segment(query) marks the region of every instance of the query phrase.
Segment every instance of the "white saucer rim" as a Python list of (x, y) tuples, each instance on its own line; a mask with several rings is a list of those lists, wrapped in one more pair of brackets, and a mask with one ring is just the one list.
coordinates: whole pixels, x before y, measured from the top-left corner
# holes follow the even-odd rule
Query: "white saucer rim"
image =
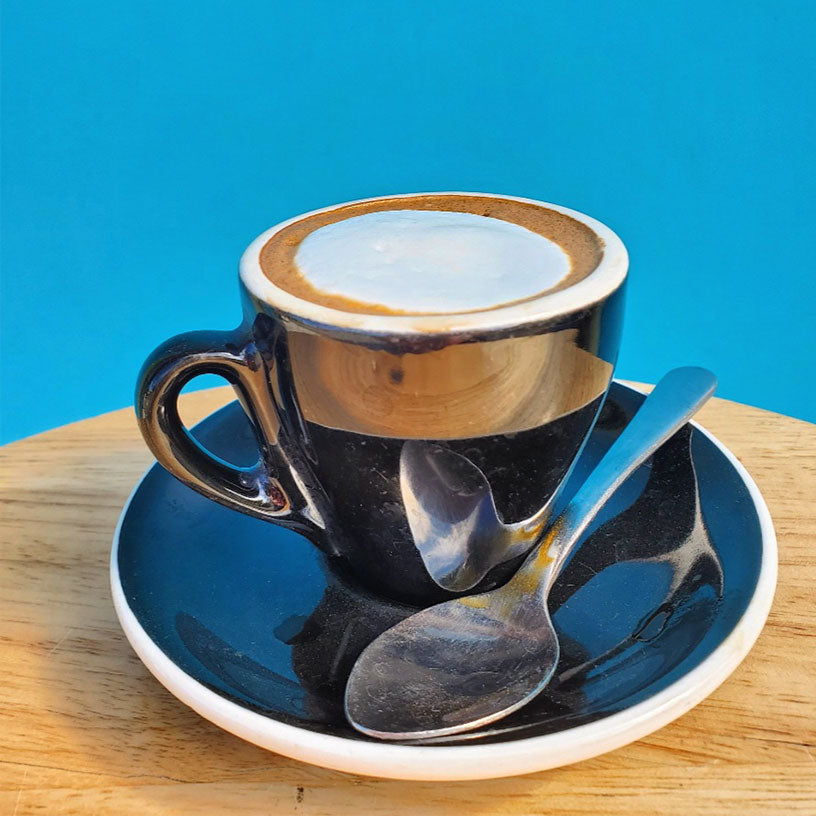
[[(353, 740), (284, 723), (248, 709), (216, 693), (187, 674), (150, 638), (127, 603), (119, 576), (118, 549), (122, 526), (132, 501), (152, 467), (140, 478), (123, 507), (113, 538), (110, 565), (111, 589), (115, 610), (128, 641), (146, 667), (167, 690), (192, 709), (221, 728), (259, 746), (294, 759), (340, 771), (376, 777), (422, 781), (458, 781), (498, 778), (542, 771), (592, 758), (636, 741), (675, 720), (710, 695), (733, 672), (751, 650), (767, 619), (776, 587), (778, 560), (777, 543), (771, 516), (756, 483), (735, 455), (714, 436), (693, 420), (692, 425), (714, 443), (728, 459), (747, 488), (758, 516), (763, 546), (758, 580), (745, 612), (729, 634), (700, 664), (658, 693), (630, 707), (602, 719), (549, 734), (499, 743), (446, 746), (403, 745)], [(621, 383), (626, 388), (643, 393), (631, 386)]]

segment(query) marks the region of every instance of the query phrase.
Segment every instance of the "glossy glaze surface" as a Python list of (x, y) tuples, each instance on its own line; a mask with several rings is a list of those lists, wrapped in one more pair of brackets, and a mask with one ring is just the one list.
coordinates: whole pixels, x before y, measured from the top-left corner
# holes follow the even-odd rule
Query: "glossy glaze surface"
[[(439, 742), (503, 741), (556, 732), (621, 711), (654, 695), (701, 663), (732, 631), (751, 598), (760, 568), (762, 538), (758, 517), (747, 488), (723, 453), (704, 435), (689, 428), (681, 432), (619, 489), (553, 587), (550, 603), (563, 654), (552, 683), (534, 702), (495, 726), (469, 735), (441, 738)], [(188, 675), (226, 699), (279, 721), (355, 740), (366, 739), (348, 726), (342, 712), (342, 689), (355, 658), (370, 641), (413, 609), (375, 598), (333, 572), (324, 558), (300, 536), (212, 504), (154, 466), (137, 491), (122, 524), (117, 562), (127, 603), (150, 638)], [(233, 404), (199, 425), (198, 434), (207, 445), (234, 461), (252, 461), (255, 442), (244, 414)], [(627, 421), (642, 396), (616, 384), (573, 476), (575, 486)], [(704, 520), (711, 545), (706, 551), (689, 545), (700, 519)]]
[[(597, 416), (612, 376), (621, 334), (624, 291), (621, 287), (599, 302), (549, 321), (504, 329), (476, 329), (467, 336), (439, 333), (379, 336), (365, 331), (353, 337), (337, 326), (308, 325), (281, 314), (244, 291), (245, 324), (234, 332), (192, 332), (166, 341), (146, 362), (137, 384), (136, 410), (142, 433), (158, 461), (184, 483), (225, 506), (306, 534), (319, 549), (335, 558), (376, 593), (409, 603), (426, 604), (451, 598), (475, 586), (487, 590), (511, 573), (518, 552), (507, 553), (499, 544), (473, 582), (451, 586), (445, 577), (463, 566), (472, 547), (466, 528), (450, 545), (448, 562), (439, 573), (416, 524), (422, 524), (422, 506), (412, 502), (402, 478), (401, 453), (405, 444), (420, 440), (448, 450), (469, 461), (485, 480), (503, 522), (513, 524), (537, 515), (545, 519)], [(200, 373), (218, 373), (234, 385), (256, 432), (256, 459), (239, 468), (191, 437), (182, 424), (176, 406), (179, 393), (188, 381)], [(460, 485), (441, 481), (436, 488), (454, 497)], [(541, 528), (535, 526), (520, 554), (530, 548)]]
[[(179, 480), (218, 503), (302, 533), (375, 592), (406, 603), (427, 604), (451, 598), (473, 587), (487, 590), (509, 575), (518, 552), (497, 545), (476, 573), (465, 567), (472, 544), (467, 530), (448, 540), (446, 562), (437, 573), (437, 553), (428, 553), (428, 537), (416, 532), (432, 523), (402, 480), (401, 453), (405, 443), (419, 440), (447, 449), (470, 462), (487, 486), (504, 523), (513, 525), (537, 514), (546, 517), (596, 419), (613, 374), (619, 350), (628, 255), (621, 241), (609, 228), (586, 215), (555, 205), (518, 198), (457, 193), (434, 193), (370, 199), (310, 212), (273, 227), (250, 243), (239, 265), (244, 323), (234, 331), (189, 332), (167, 340), (148, 357), (138, 377), (135, 404), (140, 430), (157, 460)], [(354, 299), (333, 306), (278, 286), (264, 271), (264, 253), (280, 241), (285, 256), (324, 218), (338, 223), (357, 210), (467, 211), (476, 205), (480, 217), (518, 214), (542, 221), (542, 238), (553, 232), (573, 260), (573, 273), (548, 290), (510, 303), (463, 312), (369, 313)], [(199, 374), (219, 374), (233, 385), (256, 431), (257, 456), (240, 468), (193, 439), (181, 421), (176, 403), (183, 387)], [(541, 526), (532, 523), (521, 554), (533, 544)], [(436, 486), (454, 498), (459, 486), (442, 480)], [(473, 574), (464, 585), (447, 579), (461, 571)], [(495, 297), (506, 288), (494, 281)]]

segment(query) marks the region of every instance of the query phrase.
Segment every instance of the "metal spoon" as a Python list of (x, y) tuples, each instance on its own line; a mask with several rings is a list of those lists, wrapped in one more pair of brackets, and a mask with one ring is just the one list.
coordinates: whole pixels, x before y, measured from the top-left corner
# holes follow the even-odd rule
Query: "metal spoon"
[(400, 457), (400, 488), (409, 526), (417, 549), (430, 576), (442, 587), (452, 592), (464, 592), (476, 586), (494, 566), (526, 553), (541, 534), (551, 511), (551, 501), (528, 519), (509, 524), (502, 521), (496, 508), (490, 484), (482, 471), (466, 457), (436, 443), (420, 440), (408, 440), (403, 444)]
[(470, 730), (502, 718), (531, 701), (548, 683), (558, 663), (559, 646), (547, 606), (548, 593), (566, 558), (598, 512), (618, 486), (706, 402), (716, 389), (716, 377), (704, 368), (687, 367), (673, 370), (664, 376), (542, 539), (509, 582), (496, 590), (443, 603), (410, 616), (375, 639), (360, 655), (349, 677), (344, 701), (347, 720), (362, 733), (385, 739), (415, 739), (449, 735)]

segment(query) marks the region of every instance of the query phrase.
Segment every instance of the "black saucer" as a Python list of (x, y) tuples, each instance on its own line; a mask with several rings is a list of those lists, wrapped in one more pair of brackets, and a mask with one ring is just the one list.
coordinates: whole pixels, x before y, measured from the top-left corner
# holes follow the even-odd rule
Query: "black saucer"
[[(125, 632), (146, 664), (177, 696), (219, 724), (255, 742), (293, 756), (340, 769), (413, 778), (436, 778), (454, 746), (524, 746), (503, 772), (518, 773), (559, 764), (556, 736), (562, 735), (562, 761), (573, 761), (634, 739), (689, 709), (731, 672), (750, 647), (763, 624), (774, 588), (776, 552), (769, 518), (755, 486), (730, 453), (697, 426), (688, 425), (617, 491), (560, 577), (550, 599), (563, 654), (555, 679), (539, 698), (507, 719), (470, 735), (444, 738), (421, 748), (379, 744), (353, 730), (344, 719), (342, 703), (345, 680), (357, 655), (375, 636), (411, 612), (411, 608), (374, 597), (332, 571), (318, 551), (299, 535), (226, 509), (199, 496), (155, 465), (146, 475), (123, 512), (111, 565), (114, 595)], [(208, 448), (232, 462), (249, 463), (256, 443), (242, 409), (234, 402), (199, 424), (195, 433)], [(639, 405), (643, 395), (615, 382), (596, 428), (573, 474), (572, 486), (582, 479)], [(511, 747), (486, 766), (437, 778), (494, 776)], [(528, 747), (545, 734), (555, 754), (534, 760)], [(736, 652), (726, 643), (740, 626), (745, 628)], [(569, 742), (580, 734), (584, 753)], [(594, 723), (595, 733), (576, 727)]]

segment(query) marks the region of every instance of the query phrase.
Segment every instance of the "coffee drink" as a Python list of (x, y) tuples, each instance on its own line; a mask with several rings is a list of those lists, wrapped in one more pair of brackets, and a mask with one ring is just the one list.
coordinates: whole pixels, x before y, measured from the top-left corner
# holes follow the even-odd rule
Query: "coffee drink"
[(550, 292), (562, 290), (587, 277), (597, 266), (603, 251), (601, 239), (583, 223), (557, 211), (524, 202), (482, 196), (440, 195), (394, 197), (348, 205), (307, 216), (275, 233), (261, 250), (260, 263), (264, 274), (278, 287), (314, 303), (352, 312), (428, 315), (479, 312), (533, 299)]
[[(554, 205), (499, 196), (453, 193), (395, 196), (340, 205), (295, 218), (262, 234), (248, 247), (240, 263), (244, 323), (236, 332), (193, 332), (168, 341), (146, 363), (138, 388), (137, 411), (144, 435), (160, 462), (188, 485), (226, 506), (304, 533), (329, 556), (332, 567), (351, 576), (376, 592), (420, 606), (505, 581), (541, 532), (600, 409), (611, 380), (619, 343), (627, 253), (617, 236), (595, 220)], [(175, 401), (183, 385), (198, 373), (218, 373), (234, 384), (257, 431), (260, 460), (250, 468), (237, 468), (205, 452), (182, 427)], [(483, 520), (491, 514), (522, 531), (521, 548), (508, 553), (496, 542), (477, 546)]]

